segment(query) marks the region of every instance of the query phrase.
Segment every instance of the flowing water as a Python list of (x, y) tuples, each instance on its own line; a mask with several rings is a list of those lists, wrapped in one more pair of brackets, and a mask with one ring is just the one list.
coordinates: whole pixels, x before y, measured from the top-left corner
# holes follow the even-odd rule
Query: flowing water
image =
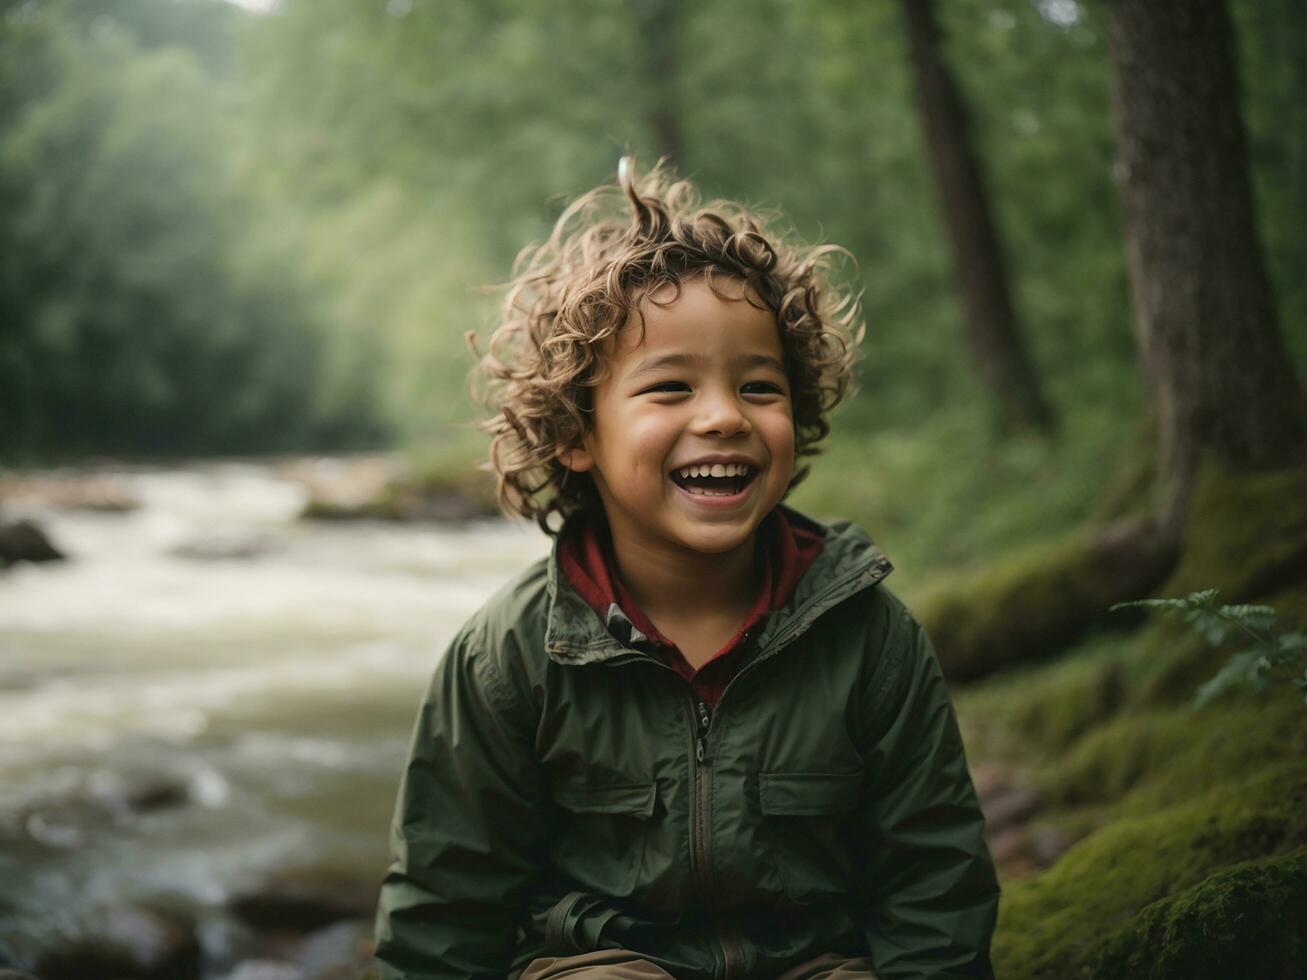
[(69, 562), (20, 566), (0, 574), (0, 945), (27, 945), (85, 922), (103, 907), (167, 895), (186, 904), (213, 908), (280, 868), (326, 865), (379, 879), (385, 863), (385, 832), (413, 715), (434, 662), (454, 630), (498, 586), (548, 549), (535, 528), (490, 521), (453, 526), (307, 523), (295, 520), (305, 500), (302, 488), (269, 465), (218, 463), (176, 470), (123, 472), (115, 476), (141, 506), (121, 515), (29, 506)]

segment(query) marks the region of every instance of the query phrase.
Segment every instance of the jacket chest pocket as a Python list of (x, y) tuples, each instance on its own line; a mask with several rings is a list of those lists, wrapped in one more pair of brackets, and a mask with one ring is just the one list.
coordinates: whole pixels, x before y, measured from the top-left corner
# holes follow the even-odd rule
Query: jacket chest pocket
[(552, 789), (553, 799), (561, 811), (559, 829), (551, 845), (554, 867), (565, 876), (574, 880), (579, 890), (614, 897), (628, 897), (639, 880), (646, 856), (646, 847), (657, 802), (656, 782), (650, 781), (603, 785), (569, 782), (555, 784)]
[(758, 777), (758, 799), (766, 850), (788, 898), (803, 905), (822, 898), (849, 894), (854, 886), (857, 825), (864, 793), (864, 773), (856, 771), (833, 773), (795, 772), (761, 772)]

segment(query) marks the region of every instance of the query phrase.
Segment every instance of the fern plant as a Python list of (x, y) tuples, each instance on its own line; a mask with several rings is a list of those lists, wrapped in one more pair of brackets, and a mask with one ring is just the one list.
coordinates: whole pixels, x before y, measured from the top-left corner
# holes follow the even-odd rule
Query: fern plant
[(1216, 588), (1192, 593), (1184, 598), (1148, 599), (1115, 604), (1111, 609), (1138, 608), (1155, 611), (1179, 620), (1204, 637), (1211, 646), (1218, 649), (1240, 639), (1242, 648), (1232, 654), (1217, 674), (1197, 689), (1195, 703), (1201, 706), (1233, 689), (1263, 690), (1274, 680), (1291, 678), (1307, 699), (1307, 633), (1275, 633), (1276, 610), (1266, 605), (1218, 605)]

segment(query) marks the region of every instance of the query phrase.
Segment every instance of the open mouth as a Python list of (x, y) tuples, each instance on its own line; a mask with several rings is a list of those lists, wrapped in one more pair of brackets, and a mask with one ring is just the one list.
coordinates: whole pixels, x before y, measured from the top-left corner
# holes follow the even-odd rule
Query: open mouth
[(757, 472), (751, 465), (731, 463), (727, 464), (716, 463), (712, 464), (697, 464), (672, 471), (671, 478), (678, 486), (692, 495), (710, 497), (729, 497), (738, 495), (755, 479)]

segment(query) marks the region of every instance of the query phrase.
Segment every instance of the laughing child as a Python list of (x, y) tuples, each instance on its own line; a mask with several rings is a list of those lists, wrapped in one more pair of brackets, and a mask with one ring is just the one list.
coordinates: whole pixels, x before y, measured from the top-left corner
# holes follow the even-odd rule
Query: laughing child
[(778, 238), (756, 214), (725, 201), (702, 205), (689, 185), (657, 170), (637, 182), (628, 157), (614, 186), (600, 187), (566, 209), (548, 241), (520, 257), (499, 327), (480, 366), (492, 392), (491, 459), (505, 511), (535, 520), (555, 538), (553, 552), (499, 592), (458, 632), (440, 661), (418, 719), (392, 829), (393, 862), (382, 889), (376, 951), (385, 980), (453, 978), (914, 978), (991, 977), (988, 949), (999, 895), (952, 707), (935, 656), (919, 625), (881, 582), (892, 566), (857, 526), (818, 523), (781, 504), (807, 470), (798, 464), (828, 432), (826, 415), (846, 390), (859, 329), (857, 300), (825, 281), (824, 260), (835, 248), (799, 249)]

